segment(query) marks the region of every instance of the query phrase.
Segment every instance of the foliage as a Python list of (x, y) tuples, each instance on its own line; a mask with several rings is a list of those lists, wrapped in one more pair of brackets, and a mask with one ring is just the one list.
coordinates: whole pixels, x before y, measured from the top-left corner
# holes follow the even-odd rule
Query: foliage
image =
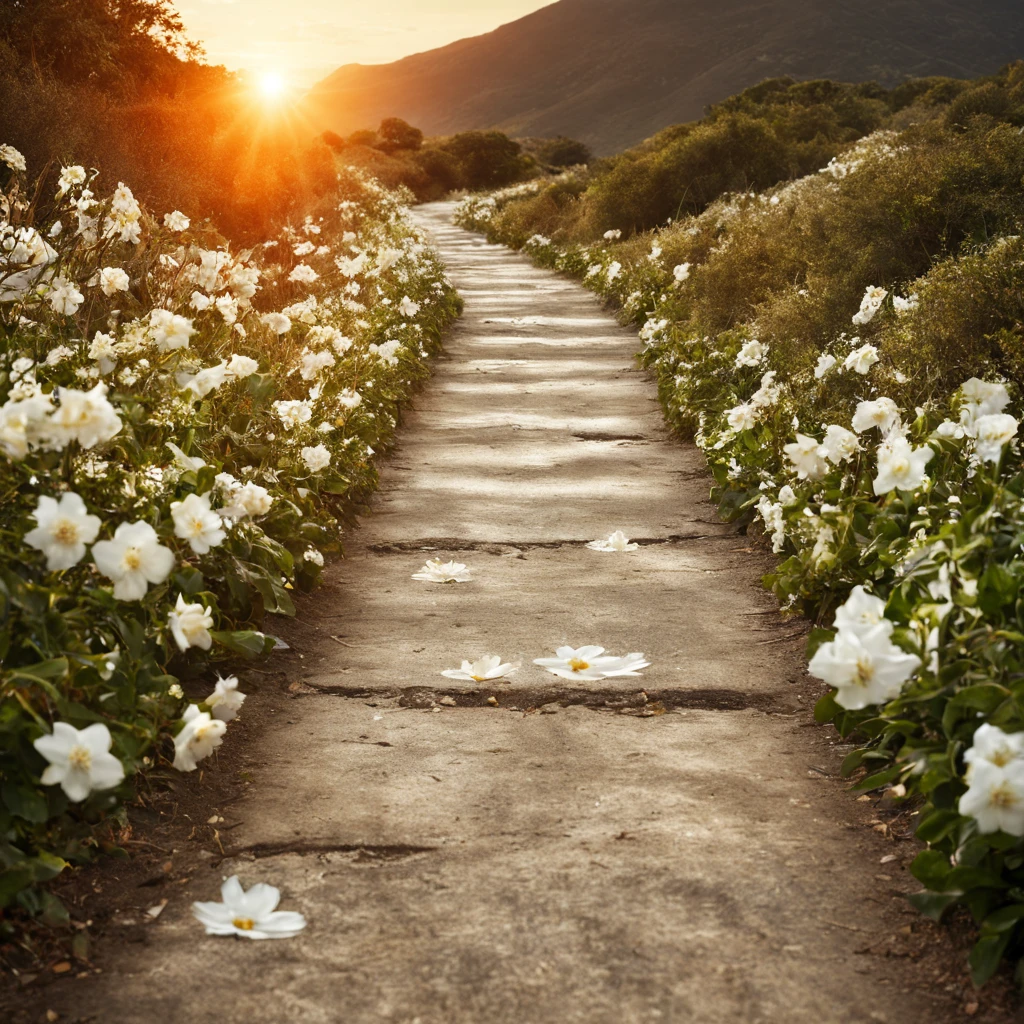
[[(342, 526), (377, 480), (371, 456), (390, 443), (401, 407), (459, 305), (435, 256), (405, 218), (405, 199), (352, 172), (341, 174), (329, 203), (254, 249), (240, 251), (175, 212), (158, 223), (123, 186), (104, 200), (92, 195), (96, 177), (80, 166), (63, 170), (61, 192), (52, 203), (28, 188), (18, 152), (0, 146), (0, 393), (0, 617), (0, 904), (36, 911), (47, 902), (36, 884), (110, 846), (135, 774), (176, 757), (184, 708), (178, 676), (204, 674), (212, 664), (265, 652), (273, 643), (258, 630), (265, 613), (292, 614), (294, 591), (315, 587), (326, 553), (339, 551)], [(56, 722), (107, 726), (128, 781), (75, 803), (61, 787), (40, 783), (46, 762), (33, 745)], [(55, 566), (30, 531), (41, 523), (42, 498), (79, 494), (100, 533), (91, 555), (72, 551), (67, 566)], [(139, 599), (111, 587), (110, 567), (98, 554), (118, 526), (147, 523), (170, 569), (151, 573)], [(199, 542), (181, 511), (186, 501), (206, 516)]]
[(100, 186), (111, 191), (119, 181), (130, 181), (142, 199), (159, 208), (184, 210), (195, 222), (208, 217), (219, 230), (243, 245), (264, 239), (290, 219), (300, 219), (334, 189), (334, 166), (329, 149), (287, 110), (257, 105), (244, 81), (220, 68), (201, 64), (199, 50), (183, 37), (181, 24), (168, 0), (20, 0), (0, 6), (0, 137), (17, 148), (45, 178), (45, 188), (53, 190), (61, 163), (101, 168)]
[[(1024, 141), (1016, 124), (1024, 65), (977, 85), (931, 81), (881, 99), (907, 108), (952, 103), (941, 116), (899, 132), (881, 130), (846, 148), (819, 172), (766, 190), (723, 194), (700, 211), (653, 232), (589, 245), (559, 243), (554, 232), (572, 221), (576, 174), (462, 203), (459, 221), (526, 250), (540, 263), (574, 275), (621, 308), (640, 329), (644, 362), (656, 372), (666, 415), (681, 433), (693, 436), (708, 458), (723, 516), (760, 525), (781, 561), (766, 579), (786, 610), (812, 616), (811, 668), (834, 685), (815, 713), (857, 743), (843, 767), (863, 791), (884, 789), (897, 804), (911, 802), (919, 816), (918, 837), (928, 844), (912, 871), (926, 888), (913, 902), (934, 917), (956, 902), (971, 909), (981, 932), (970, 962), (976, 982), (989, 978), (1003, 956), (1024, 956), (1024, 789), (1015, 788), (1022, 762), (1011, 758), (988, 768), (1000, 781), (979, 811), (978, 729), (994, 725), (1015, 745), (1024, 735), (1024, 467), (1017, 432), (1024, 383), (1022, 343)], [(834, 681), (844, 627), (834, 614), (866, 600), (856, 586), (882, 599), (881, 640), (906, 669), (880, 697), (871, 651), (845, 665), (846, 679)], [(551, 225), (551, 235), (523, 233), (536, 223)]]
[(847, 85), (826, 81), (797, 82), (787, 78), (768, 80), (710, 108), (700, 121), (668, 127), (643, 143), (576, 174), (573, 195), (564, 188), (506, 209), (502, 232), (524, 240), (535, 232), (552, 236), (558, 243), (597, 241), (605, 231), (642, 232), (677, 217), (698, 214), (723, 193), (765, 189), (783, 181), (811, 174), (865, 135), (886, 128), (899, 129), (936, 122), (954, 128), (982, 127), (979, 122), (1024, 124), (1024, 65), (1016, 64), (990, 78), (974, 83), (941, 78), (914, 79), (889, 91), (873, 84)]
[(325, 132), (321, 139), (336, 152), (339, 165), (357, 168), (372, 175), (390, 188), (407, 187), (422, 201), (438, 200), (454, 190), (492, 188), (530, 176), (536, 172), (536, 164), (533, 158), (523, 153), (521, 145), (499, 132), (466, 132), (447, 137), (430, 138), (424, 142), (422, 132), (398, 118), (389, 118), (382, 122), (377, 131), (359, 130), (344, 138), (333, 132)]

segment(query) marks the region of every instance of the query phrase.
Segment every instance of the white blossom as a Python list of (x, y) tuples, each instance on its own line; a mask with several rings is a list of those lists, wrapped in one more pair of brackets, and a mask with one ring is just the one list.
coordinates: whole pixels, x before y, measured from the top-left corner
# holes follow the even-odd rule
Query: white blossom
[(52, 732), (39, 737), (33, 742), (34, 748), (49, 762), (40, 779), (43, 785), (60, 785), (69, 800), (76, 803), (83, 801), (93, 792), (109, 790), (119, 785), (125, 777), (124, 767), (118, 758), (111, 753), (112, 738), (107, 726), (102, 723), (94, 723), (81, 730), (65, 722), (54, 722)]
[(123, 523), (118, 526), (112, 540), (100, 541), (93, 545), (92, 552), (97, 568), (115, 583), (113, 592), (116, 599), (128, 601), (141, 600), (146, 594), (149, 584), (161, 584), (169, 575), (175, 563), (173, 552), (159, 544), (159, 538), (151, 525), (143, 521)]
[(213, 641), (209, 631), (214, 625), (211, 607), (204, 607), (200, 602), (186, 602), (184, 596), (179, 593), (174, 609), (168, 615), (168, 627), (180, 651), (184, 652), (192, 647), (198, 647), (204, 650), (209, 650)]
[(76, 493), (66, 492), (57, 499), (46, 496), (39, 496), (36, 509), (32, 516), (38, 525), (24, 536), (24, 540), (29, 546), (42, 552), (46, 557), (48, 571), (65, 570), (78, 563), (85, 555), (87, 546), (94, 541), (102, 525), (100, 518), (89, 513), (82, 498)]
[(174, 739), (175, 753), (173, 765), (177, 770), (187, 772), (195, 770), (198, 762), (211, 755), (214, 749), (220, 746), (227, 727), (225, 722), (213, 718), (209, 712), (201, 712), (197, 704), (190, 704), (182, 716), (183, 726)]

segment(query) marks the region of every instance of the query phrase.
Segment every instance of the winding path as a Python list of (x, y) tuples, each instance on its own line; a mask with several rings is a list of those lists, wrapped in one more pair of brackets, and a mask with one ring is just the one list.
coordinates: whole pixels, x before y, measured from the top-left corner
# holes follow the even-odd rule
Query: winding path
[[(406, 423), (373, 509), (326, 588), (283, 633), (294, 648), (281, 662), (301, 694), (259, 739), (260, 770), (245, 800), (227, 810), (231, 859), (196, 874), (151, 928), (148, 945), (124, 948), (77, 1003), (111, 1024), (285, 1024), (620, 1024), (624, 1022), (786, 1024), (936, 1021), (946, 998), (907, 985), (902, 962), (882, 957), (879, 942), (916, 918), (899, 907), (906, 872), (881, 858), (904, 850), (861, 825), (872, 811), (832, 781), (838, 760), (825, 731), (807, 727), (816, 691), (802, 673), (800, 627), (780, 620), (758, 581), (767, 564), (734, 529), (716, 521), (699, 452), (668, 437), (649, 378), (634, 366), (636, 339), (579, 286), (450, 225), (451, 206), (436, 204), (418, 211), (447, 261), (467, 309)], [(305, 911), (310, 927), (293, 941), (253, 943), (205, 938), (188, 912), (188, 899), (213, 899), (221, 876), (234, 872), (281, 886), (287, 908)], [(578, 685), (546, 674), (530, 662), (564, 643), (646, 653), (653, 663), (642, 678)], [(511, 684), (451, 684), (438, 672), (486, 652), (524, 663)], [(427, 557), (468, 562), (473, 582), (439, 587), (409, 579)], [(634, 554), (599, 554), (582, 544), (619, 528), (643, 544)]]

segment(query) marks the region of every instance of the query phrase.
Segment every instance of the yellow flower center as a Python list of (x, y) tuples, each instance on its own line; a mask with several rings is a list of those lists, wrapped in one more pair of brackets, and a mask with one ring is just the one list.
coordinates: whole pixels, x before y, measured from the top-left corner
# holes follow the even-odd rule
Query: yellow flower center
[(857, 660), (857, 681), (862, 685), (867, 685), (873, 680), (875, 673), (875, 668), (873, 663), (870, 658), (863, 656)]
[(192, 531), (195, 535), (201, 535), (204, 531), (204, 523), (202, 519), (198, 517), (192, 519), (191, 523)]
[(62, 545), (72, 545), (77, 543), (79, 534), (78, 528), (74, 522), (66, 519), (61, 519), (56, 522), (52, 530), (52, 536), (55, 541)]
[(233, 926), (240, 930), (247, 931), (252, 930), (255, 926), (255, 922), (249, 918), (235, 918), (232, 922)]
[(1012, 755), (1010, 751), (1006, 749), (1001, 749), (991, 756), (991, 762), (997, 766), (1002, 767), (1009, 763), (1012, 759)]
[(73, 769), (81, 771), (88, 772), (91, 767), (92, 757), (90, 750), (82, 745), (77, 745), (72, 747), (68, 754), (68, 765)]
[(575, 672), (584, 671), (590, 667), (589, 663), (580, 659), (574, 658), (569, 661), (569, 667)]
[(126, 569), (130, 571), (137, 571), (141, 566), (141, 558), (137, 548), (131, 547), (126, 550), (123, 559), (123, 564)]
[(895, 473), (901, 475), (905, 474), (909, 471), (910, 467), (909, 461), (905, 458), (899, 458), (893, 461), (893, 469)]
[(1003, 783), (991, 792), (990, 797), (990, 802), (993, 806), (1005, 808), (1009, 808), (1013, 807), (1018, 803), (1018, 799), (1012, 788), (1007, 783)]

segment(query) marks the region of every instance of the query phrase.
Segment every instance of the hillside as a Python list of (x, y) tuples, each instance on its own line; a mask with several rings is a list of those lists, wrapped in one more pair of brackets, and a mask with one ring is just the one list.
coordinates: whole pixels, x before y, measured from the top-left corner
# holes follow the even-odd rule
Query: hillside
[(969, 77), (993, 72), (1001, 65), (1024, 54), (1024, 5), (1015, 0), (670, 0), (562, 0), (492, 32), (384, 65), (346, 65), (317, 85), (306, 99), (306, 111), (318, 127), (345, 133), (378, 123), (384, 117), (401, 116), (431, 135), (492, 126), (516, 135), (568, 135), (585, 141), (601, 155), (635, 144), (664, 126), (698, 117), (706, 106), (766, 78), (782, 75), (854, 81), (873, 79), (891, 85), (909, 76), (942, 75)]

